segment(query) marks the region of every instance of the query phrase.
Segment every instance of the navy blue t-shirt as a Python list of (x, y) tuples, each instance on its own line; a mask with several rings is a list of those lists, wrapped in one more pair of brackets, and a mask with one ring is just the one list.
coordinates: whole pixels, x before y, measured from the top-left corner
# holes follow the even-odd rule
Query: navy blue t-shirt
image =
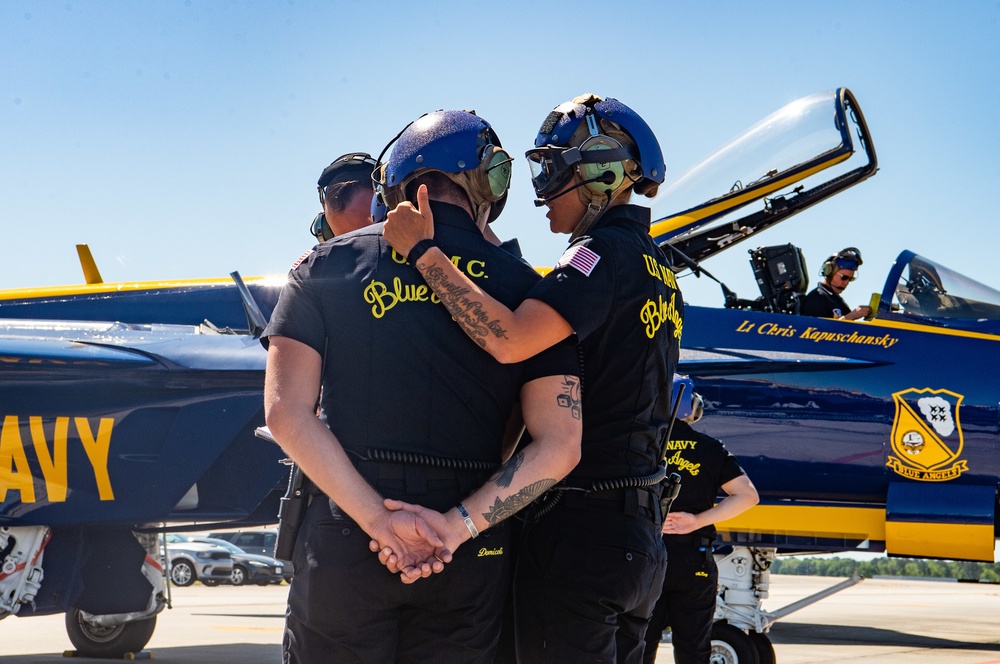
[(683, 299), (665, 255), (650, 237), (650, 210), (644, 207), (625, 205), (610, 208), (588, 233), (572, 243), (552, 271), (527, 294), (552, 306), (574, 329), (583, 349), (582, 391), (584, 422), (581, 462), (569, 477), (583, 480), (648, 475), (656, 470), (670, 417), (672, 380), (678, 359), (683, 320)]
[[(713, 507), (722, 485), (745, 474), (738, 462), (719, 440), (695, 430), (684, 421), (678, 420), (674, 425), (666, 454), (669, 472), (677, 472), (681, 477), (680, 490), (671, 507), (671, 512), (684, 512), (699, 514)], [(717, 532), (713, 524), (694, 531), (693, 535), (714, 539)]]
[[(376, 224), (323, 242), (292, 268), (264, 336), (285, 336), (307, 344), (325, 357), (322, 403), (322, 417), (346, 449), (363, 455), (371, 448), (423, 453), (459, 459), (499, 462), (505, 425), (522, 385), (542, 376), (579, 374), (579, 363), (574, 344), (565, 342), (523, 363), (503, 365), (468, 338), (421, 276), (382, 237), (382, 224)], [(514, 310), (541, 276), (517, 255), (487, 242), (469, 215), (459, 207), (432, 201), (435, 224), (435, 241), (454, 264), (497, 300)]]

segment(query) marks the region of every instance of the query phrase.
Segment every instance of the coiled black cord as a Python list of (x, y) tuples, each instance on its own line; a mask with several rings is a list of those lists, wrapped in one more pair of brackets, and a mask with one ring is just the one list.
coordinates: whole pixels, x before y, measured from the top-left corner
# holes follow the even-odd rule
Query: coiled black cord
[(629, 488), (643, 488), (657, 485), (665, 478), (667, 473), (666, 464), (662, 464), (655, 473), (646, 476), (617, 478), (612, 479), (595, 481), (588, 491), (600, 491)]
[(368, 448), (366, 456), (360, 457), (367, 460), (385, 462), (419, 465), (438, 468), (477, 471), (496, 471), (501, 464), (487, 461), (460, 459), (392, 450), (376, 449)]

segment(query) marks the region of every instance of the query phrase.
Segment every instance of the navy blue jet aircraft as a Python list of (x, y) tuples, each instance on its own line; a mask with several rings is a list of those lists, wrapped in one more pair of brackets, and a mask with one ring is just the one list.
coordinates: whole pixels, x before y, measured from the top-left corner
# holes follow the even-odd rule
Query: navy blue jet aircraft
[[(718, 525), (720, 581), (712, 653), (721, 662), (774, 662), (774, 654), (765, 634), (772, 623), (805, 603), (768, 613), (759, 606), (767, 590), (769, 565), (777, 552), (884, 551), (891, 555), (993, 562), (1000, 529), (998, 495), (1000, 483), (1000, 395), (993, 379), (1000, 371), (1000, 293), (929, 259), (903, 250), (890, 269), (882, 292), (872, 297), (870, 319), (854, 321), (800, 316), (799, 305), (809, 286), (801, 250), (791, 245), (750, 249), (750, 266), (761, 296), (743, 300), (720, 281), (723, 307), (686, 306), (680, 371), (689, 375), (707, 405), (699, 428), (725, 441), (758, 488), (762, 503), (736, 518)], [(676, 271), (715, 278), (701, 266), (702, 261), (875, 174), (878, 168), (874, 145), (858, 103), (848, 89), (841, 89), (799, 100), (769, 116), (670, 185), (664, 194), (669, 202), (691, 202), (684, 211), (654, 223), (651, 233), (672, 258)], [(861, 580), (855, 577), (808, 600), (815, 601)]]
[[(788, 245), (750, 250), (750, 266), (761, 296), (744, 300), (722, 283), (722, 307), (686, 306), (681, 365), (707, 403), (700, 428), (723, 439), (755, 482), (762, 504), (719, 527), (720, 587), (714, 648), (718, 661), (764, 663), (775, 659), (766, 632), (772, 623), (795, 608), (764, 611), (769, 565), (777, 553), (859, 550), (909, 556), (992, 561), (999, 526), (1000, 426), (993, 376), (1000, 374), (1000, 293), (922, 256), (904, 250), (891, 268), (870, 320), (850, 321), (797, 316), (808, 282), (800, 249)], [(277, 493), (285, 476), (277, 447), (252, 437), (260, 423), (264, 354), (255, 337), (275, 302), (284, 277), (214, 280), (104, 284), (87, 250), (81, 250), (87, 285), (0, 291), (0, 400), (4, 415), (0, 461), (0, 616), (67, 612), (68, 632), (81, 652), (115, 655), (142, 648), (165, 601), (162, 576), (148, 536), (166, 527), (182, 528), (242, 519), (244, 523), (273, 523)], [(878, 159), (859, 104), (849, 90), (843, 88), (801, 99), (772, 114), (667, 187), (662, 195), (678, 213), (654, 222), (651, 232), (672, 260), (674, 273), (653, 275), (670, 281), (685, 271), (715, 279), (701, 264), (722, 251), (876, 174)], [(648, 323), (662, 313), (652, 304)]]
[(223, 333), (210, 326), (2, 319), (0, 329), (0, 617), (66, 613), (67, 632), (80, 655), (121, 658), (127, 653), (141, 651), (153, 633), (157, 614), (170, 603), (156, 533), (175, 528), (274, 523), (286, 471), (279, 448), (254, 436), (254, 429), (263, 424), (262, 392), (265, 354), (258, 340), (246, 334)]

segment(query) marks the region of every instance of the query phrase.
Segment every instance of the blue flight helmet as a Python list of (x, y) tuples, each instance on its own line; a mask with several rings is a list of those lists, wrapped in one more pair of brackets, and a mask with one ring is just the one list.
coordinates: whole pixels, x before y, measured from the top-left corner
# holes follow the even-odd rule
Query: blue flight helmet
[(694, 383), (688, 376), (674, 373), (673, 384), (672, 399), (676, 400), (678, 394), (682, 386), (684, 390), (675, 415), (676, 419), (685, 421), (689, 423), (694, 423), (701, 419), (703, 412), (703, 401), (701, 396), (694, 392)]
[(581, 202), (589, 208), (573, 233), (575, 237), (585, 232), (607, 208), (614, 197), (631, 187), (634, 192), (651, 198), (664, 179), (665, 167), (663, 155), (656, 137), (645, 121), (629, 107), (614, 98), (604, 99), (589, 93), (559, 105), (549, 113), (538, 132), (534, 148), (526, 152), (539, 205), (571, 190), (567, 186), (575, 173), (581, 177), (576, 186)]
[(372, 215), (381, 214), (375, 221), (382, 221), (386, 213), (413, 193), (406, 191), (407, 185), (417, 176), (429, 170), (441, 171), (466, 192), (477, 221), (488, 210), (488, 222), (495, 220), (503, 209), (509, 189), (512, 158), (502, 147), (497, 135), (488, 122), (471, 111), (442, 111), (426, 114), (408, 125), (391, 143), (392, 149), (385, 164), (374, 172), (376, 195), (372, 205)]

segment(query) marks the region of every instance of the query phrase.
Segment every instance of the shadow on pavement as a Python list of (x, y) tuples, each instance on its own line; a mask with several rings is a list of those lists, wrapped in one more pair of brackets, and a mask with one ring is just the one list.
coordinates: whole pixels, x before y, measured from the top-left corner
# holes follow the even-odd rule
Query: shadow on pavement
[[(148, 661), (157, 664), (274, 664), (281, 661), (281, 644), (219, 644), (221, 645), (185, 647), (157, 647), (149, 649), (154, 658), (147, 660), (139, 659), (135, 661)], [(56, 653), (35, 655), (20, 655), (8, 657), (0, 656), (0, 664), (66, 664), (76, 662), (115, 662), (122, 663), (122, 659), (101, 659), (67, 658), (60, 652)]]
[(984, 651), (1000, 652), (1000, 643), (977, 643), (917, 635), (899, 631), (870, 627), (796, 623), (787, 621), (775, 623), (768, 634), (774, 644), (823, 645), (888, 645), (919, 648)]

